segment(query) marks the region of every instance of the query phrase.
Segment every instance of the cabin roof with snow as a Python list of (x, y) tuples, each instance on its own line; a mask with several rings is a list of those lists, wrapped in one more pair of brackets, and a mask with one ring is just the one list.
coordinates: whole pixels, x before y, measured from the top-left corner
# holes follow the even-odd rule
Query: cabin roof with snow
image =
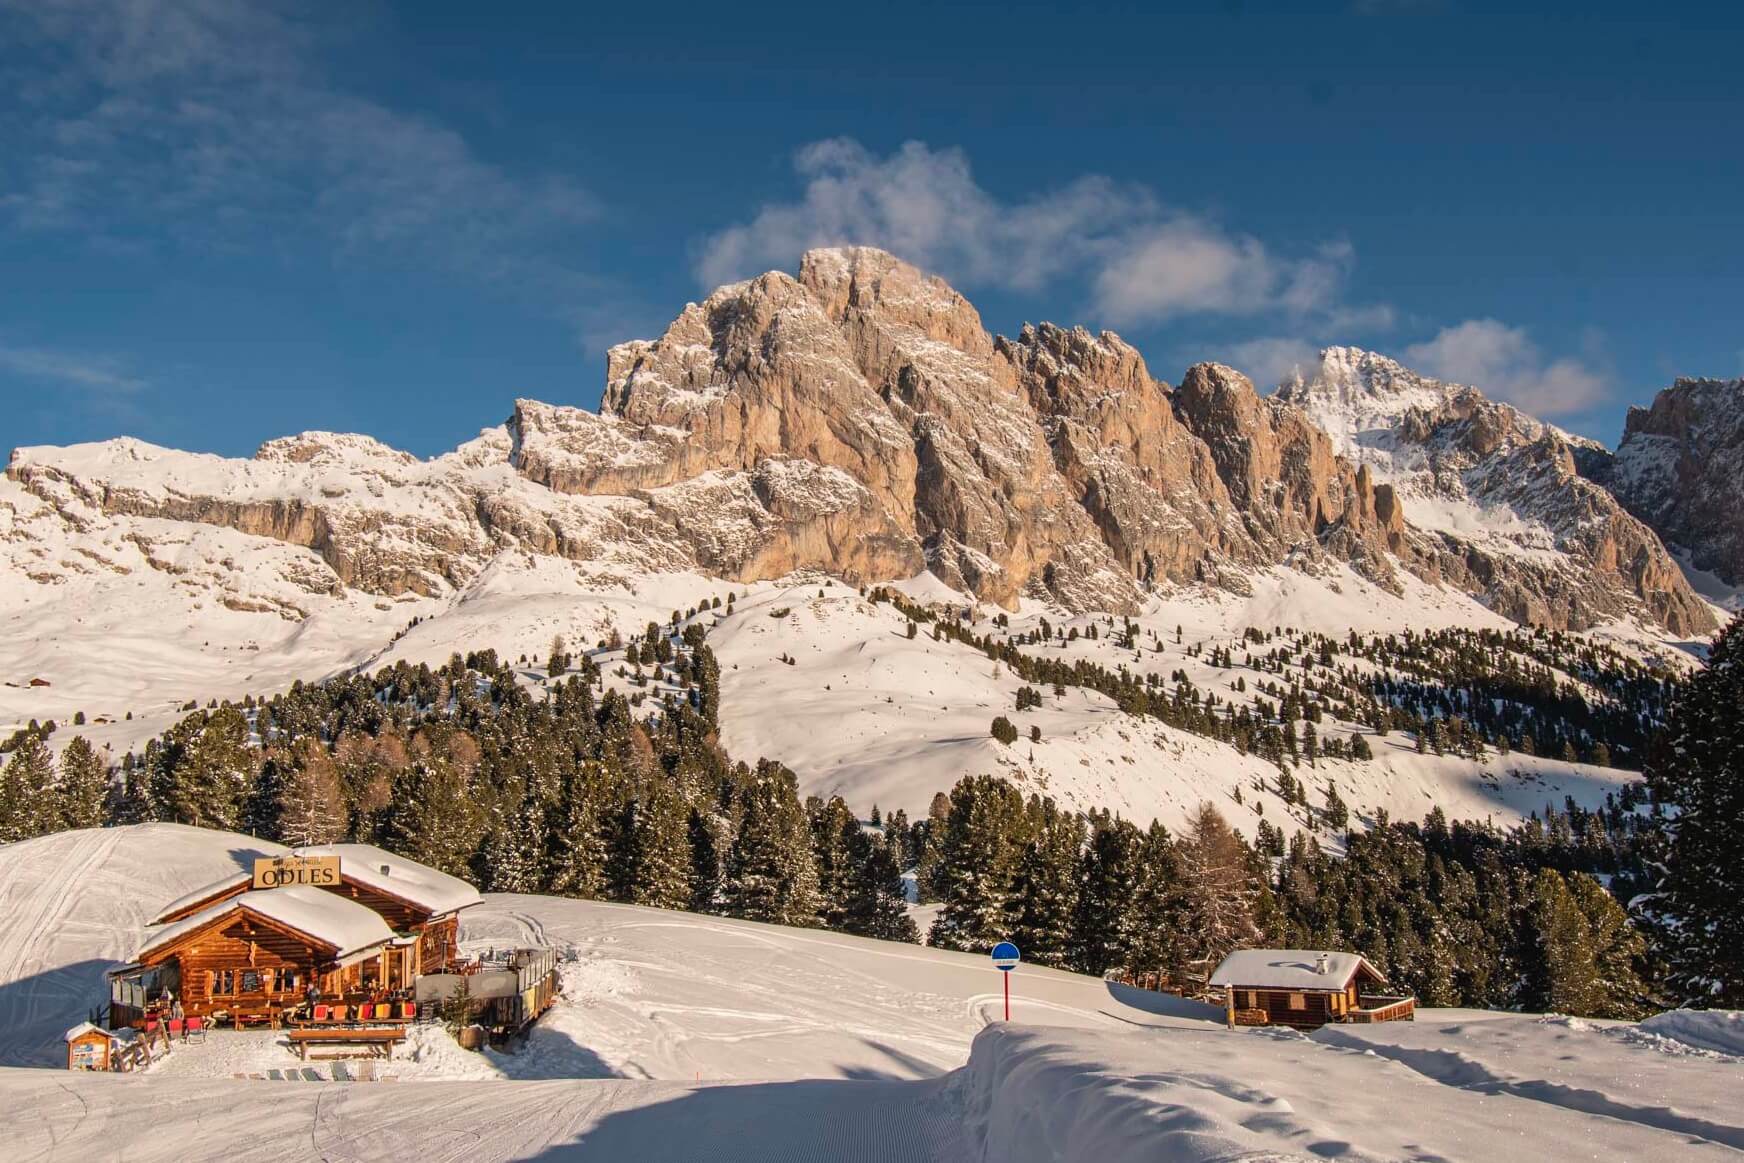
[[(309, 857), (338, 856), (342, 882), (386, 895), (434, 918), (480, 903), (483, 898), (473, 886), (453, 876), (371, 845), (350, 843), (303, 847), (295, 850), (296, 855)], [(247, 890), (253, 879), (250, 871), (242, 870), (201, 887), (166, 905), (152, 921), (153, 925), (179, 921)]]
[(433, 915), (442, 915), (482, 903), (482, 896), (474, 886), (458, 878), (371, 845), (355, 843), (343, 843), (299, 848), (296, 853), (302, 856), (339, 856), (342, 879), (400, 899), (427, 910)]
[(1372, 981), (1385, 984), (1385, 977), (1359, 953), (1290, 949), (1244, 949), (1230, 952), (1210, 975), (1209, 984), (1216, 986), (1294, 991), (1344, 991), (1360, 974)]
[(307, 938), (312, 943), (331, 948), (335, 957), (343, 959), (374, 950), (394, 940), (394, 934), (378, 914), (363, 905), (326, 890), (303, 886), (248, 891), (217, 903), (167, 925), (149, 937), (134, 958), (140, 962), (181, 942), (187, 937), (240, 913), (248, 913)]

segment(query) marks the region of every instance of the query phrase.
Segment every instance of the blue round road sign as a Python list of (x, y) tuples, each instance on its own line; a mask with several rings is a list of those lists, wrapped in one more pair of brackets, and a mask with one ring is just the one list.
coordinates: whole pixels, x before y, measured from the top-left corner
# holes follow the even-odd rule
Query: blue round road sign
[(1016, 945), (1008, 941), (998, 943), (991, 952), (992, 959), (996, 968), (1008, 973), (1020, 963), (1020, 951)]

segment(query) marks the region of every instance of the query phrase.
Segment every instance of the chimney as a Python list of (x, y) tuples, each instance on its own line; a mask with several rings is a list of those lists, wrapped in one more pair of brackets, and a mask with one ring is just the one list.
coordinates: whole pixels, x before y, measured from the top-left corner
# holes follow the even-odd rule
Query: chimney
[(1322, 952), (1317, 954), (1315, 970), (1316, 974), (1320, 975), (1324, 975), (1328, 973), (1330, 956), (1328, 953)]

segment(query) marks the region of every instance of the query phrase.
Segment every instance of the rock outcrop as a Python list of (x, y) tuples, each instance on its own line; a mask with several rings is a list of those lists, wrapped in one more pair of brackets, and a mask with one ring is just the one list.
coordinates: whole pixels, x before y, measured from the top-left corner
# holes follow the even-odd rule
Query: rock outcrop
[[(1651, 533), (1575, 472), (1566, 442), (1554, 431), (1466, 389), (1447, 389), (1364, 354), (1331, 352), (1321, 378), (1265, 399), (1234, 369), (1200, 363), (1171, 390), (1118, 335), (1039, 324), (1011, 338), (990, 336), (972, 305), (944, 282), (875, 249), (843, 248), (808, 252), (795, 275), (768, 273), (686, 306), (661, 337), (613, 347), (599, 411), (518, 400), (506, 424), (427, 462), (362, 437), (315, 432), (265, 443), (251, 461), (192, 456), (131, 441), (15, 452), (7, 475), (70, 526), (123, 518), (217, 526), (309, 550), (332, 586), (379, 595), (440, 595), (468, 585), (496, 555), (513, 550), (630, 570), (692, 569), (743, 582), (815, 567), (859, 583), (905, 578), (927, 567), (951, 585), (1007, 606), (1026, 593), (1077, 611), (1133, 612), (1151, 585), (1197, 582), (1245, 591), (1254, 570), (1281, 565), (1320, 572), (1340, 563), (1397, 592), (1403, 570), (1469, 590), (1520, 621), (1570, 627), (1637, 610), (1677, 630), (1699, 629), (1704, 613)], [(1322, 404), (1333, 399), (1390, 407), (1385, 457)], [(1439, 518), (1453, 495), (1477, 514), (1507, 513), (1527, 531), (1505, 545)]]
[(1622, 439), (1613, 457), (1586, 459), (1582, 471), (1605, 484), (1630, 512), (1654, 529), (1666, 543), (1687, 554), (1689, 564), (1731, 587), (1744, 586), (1744, 380), (1680, 378), (1669, 388), (1659, 392), (1649, 408), (1632, 407), (1627, 415)]

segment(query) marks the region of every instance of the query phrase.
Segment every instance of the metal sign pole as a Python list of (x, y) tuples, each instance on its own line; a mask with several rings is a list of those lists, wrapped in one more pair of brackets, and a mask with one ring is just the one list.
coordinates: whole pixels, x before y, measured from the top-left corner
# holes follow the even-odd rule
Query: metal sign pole
[(1010, 974), (1020, 962), (1020, 952), (1016, 945), (1008, 941), (1001, 941), (991, 950), (991, 957), (995, 968), (1001, 972), (1004, 980), (1003, 988), (1004, 1000), (1004, 1020), (1010, 1022)]

